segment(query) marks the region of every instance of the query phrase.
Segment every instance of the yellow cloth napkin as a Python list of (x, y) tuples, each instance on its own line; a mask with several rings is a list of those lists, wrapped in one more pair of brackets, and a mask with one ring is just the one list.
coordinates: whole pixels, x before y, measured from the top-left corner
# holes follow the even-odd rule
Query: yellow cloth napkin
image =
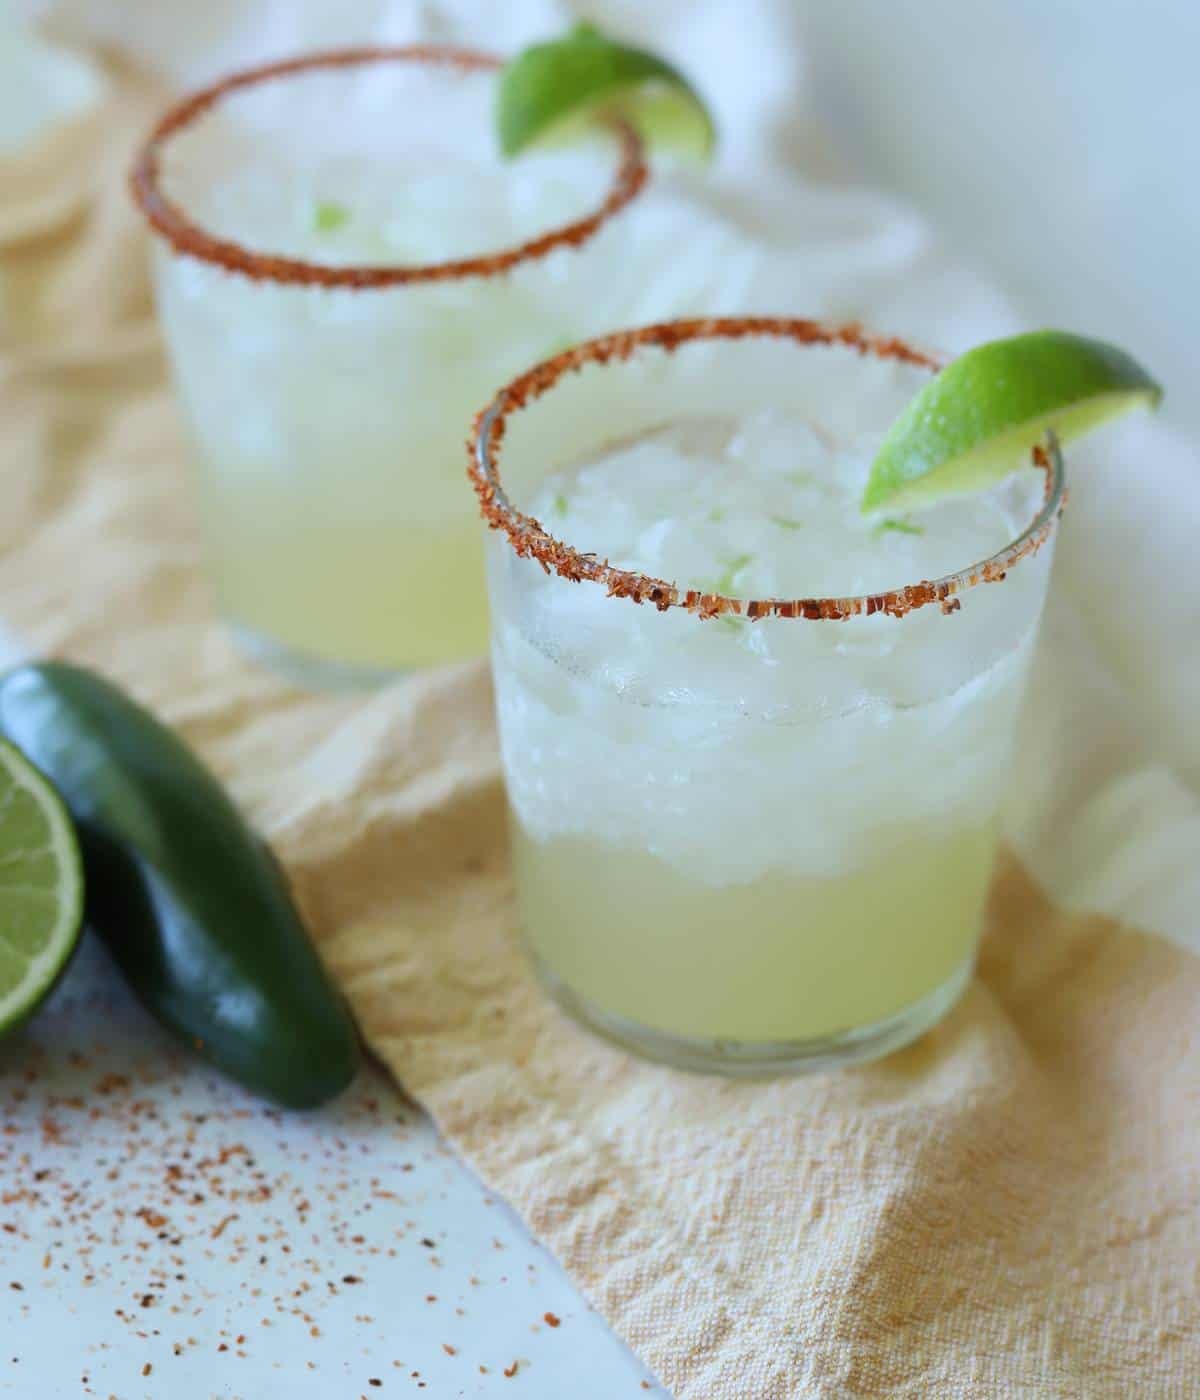
[(225, 778), (284, 859), (323, 952), (350, 998), (368, 1043), (484, 1178), (514, 1204), (604, 1315), (682, 1400), (782, 1400), (786, 1397), (1200, 1396), (1200, 1158), (1198, 1147), (1200, 962), (1163, 941), (1100, 917), (1069, 916), (1050, 906), (1010, 855), (1000, 863), (979, 978), (945, 1024), (913, 1048), (873, 1067), (818, 1078), (747, 1084), (686, 1076), (636, 1061), (572, 1026), (539, 994), (514, 943), (501, 781), (484, 664), (422, 675), (367, 697), (308, 697), (239, 660), (212, 621), (184, 475), (184, 454), (153, 328), (134, 220), (115, 181), (147, 102), (129, 88), (111, 153), (111, 196), (70, 233), (43, 246), (0, 251), (0, 274), (23, 287), (0, 343), (0, 614), (40, 649), (101, 667), (181, 729)]

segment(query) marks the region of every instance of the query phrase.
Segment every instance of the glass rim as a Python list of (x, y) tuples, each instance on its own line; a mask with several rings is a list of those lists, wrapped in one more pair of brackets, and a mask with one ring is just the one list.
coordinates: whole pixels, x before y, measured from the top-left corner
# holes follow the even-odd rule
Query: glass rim
[(755, 337), (790, 339), (800, 346), (843, 346), (857, 352), (938, 372), (947, 362), (945, 357), (917, 349), (900, 338), (870, 334), (857, 323), (838, 324), (803, 318), (747, 316), (682, 319), (616, 332), (584, 342), (530, 368), (501, 389), (476, 418), (468, 447), (468, 475), (479, 499), (481, 514), (490, 528), (504, 531), (516, 556), (535, 559), (545, 571), (572, 582), (601, 584), (610, 596), (653, 605), (659, 612), (681, 607), (703, 619), (732, 614), (756, 620), (770, 616), (802, 620), (835, 621), (881, 613), (899, 617), (936, 602), (947, 615), (962, 607), (957, 595), (981, 583), (1002, 582), (1013, 564), (1036, 553), (1049, 537), (1067, 502), (1064, 467), (1058, 440), (1052, 432), (1031, 449), (1031, 461), (1045, 476), (1042, 504), (1032, 520), (1014, 540), (989, 557), (934, 580), (924, 580), (882, 592), (854, 596), (748, 599), (678, 588), (677, 584), (636, 571), (618, 568), (555, 538), (538, 520), (517, 510), (507, 497), (498, 465), (508, 419), (548, 393), (565, 374), (578, 372), (586, 366), (628, 361), (636, 351), (650, 345), (670, 354), (689, 342), (718, 340), (737, 341)]
[(167, 198), (161, 187), (160, 152), (170, 140), (230, 94), (259, 84), (319, 69), (342, 69), (389, 61), (448, 67), (463, 73), (496, 71), (504, 61), (489, 53), (453, 45), (415, 44), (323, 50), (236, 71), (178, 100), (162, 116), (136, 154), (129, 178), (132, 197), (153, 229), (180, 255), (190, 256), (257, 281), (288, 285), (365, 290), (478, 277), (493, 278), (523, 263), (539, 260), (560, 247), (580, 247), (641, 192), (650, 174), (641, 137), (630, 124), (614, 118), (605, 122), (617, 139), (619, 158), (605, 198), (591, 213), (518, 244), (494, 252), (429, 264), (332, 264), (251, 250), (233, 239), (219, 237), (192, 220), (182, 208)]

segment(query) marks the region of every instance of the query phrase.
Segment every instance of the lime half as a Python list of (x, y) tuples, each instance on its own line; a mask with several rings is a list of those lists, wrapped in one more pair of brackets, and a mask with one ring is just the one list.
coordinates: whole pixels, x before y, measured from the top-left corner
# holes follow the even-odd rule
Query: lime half
[(1049, 428), (1065, 443), (1138, 406), (1156, 407), (1162, 396), (1161, 388), (1131, 356), (1115, 346), (1061, 331), (1042, 330), (984, 344), (955, 359), (918, 394), (892, 426), (873, 463), (861, 507), (866, 513), (881, 508), (905, 511), (927, 507), (949, 496), (973, 492), (999, 481), (1016, 469)]
[(42, 775), (12, 746), (0, 739), (0, 1033), (22, 1022), (49, 992), (77, 945), (83, 919), (83, 878), (81, 857), (74, 827), (58, 794)]
[(532, 145), (569, 143), (577, 139), (582, 130), (604, 115), (614, 114), (632, 123), (650, 146), (706, 160), (715, 148), (716, 135), (713, 120), (698, 93), (678, 70), (654, 54), (610, 40), (591, 24), (580, 24), (561, 40), (537, 44), (524, 50), (503, 69), (498, 83), (497, 120), (501, 152), (511, 158)]

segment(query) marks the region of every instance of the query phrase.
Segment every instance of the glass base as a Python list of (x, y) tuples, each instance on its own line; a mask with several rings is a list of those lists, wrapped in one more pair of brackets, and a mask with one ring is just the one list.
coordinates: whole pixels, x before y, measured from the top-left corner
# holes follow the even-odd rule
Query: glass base
[(871, 1025), (806, 1040), (756, 1042), (686, 1037), (652, 1029), (604, 1009), (574, 991), (531, 952), (536, 974), (553, 999), (572, 1017), (613, 1042), (644, 1057), (686, 1071), (746, 1078), (791, 1075), (827, 1070), (881, 1058), (911, 1043), (941, 1020), (959, 998), (973, 975), (974, 959), (968, 959), (935, 991), (889, 1018)]
[(226, 618), (225, 624), (236, 647), (252, 661), (264, 665), (291, 683), (309, 690), (362, 690), (379, 688), (409, 673), (403, 669), (390, 669), (356, 665), (291, 648), (273, 637)]

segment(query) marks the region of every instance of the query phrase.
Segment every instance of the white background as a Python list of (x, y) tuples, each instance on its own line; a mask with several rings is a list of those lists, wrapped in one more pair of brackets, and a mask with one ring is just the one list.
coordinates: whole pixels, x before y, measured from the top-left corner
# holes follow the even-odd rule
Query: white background
[(1200, 319), (1200, 183), (1196, 178), (1196, 144), (1200, 137), (1200, 4), (1180, 0), (829, 0), (806, 7), (808, 68), (817, 107), (846, 164), (867, 182), (906, 193), (963, 254), (993, 274), (1030, 320), (1113, 339), (1135, 350), (1167, 383), (1167, 415), (1200, 439), (1200, 357), (1194, 334)]

